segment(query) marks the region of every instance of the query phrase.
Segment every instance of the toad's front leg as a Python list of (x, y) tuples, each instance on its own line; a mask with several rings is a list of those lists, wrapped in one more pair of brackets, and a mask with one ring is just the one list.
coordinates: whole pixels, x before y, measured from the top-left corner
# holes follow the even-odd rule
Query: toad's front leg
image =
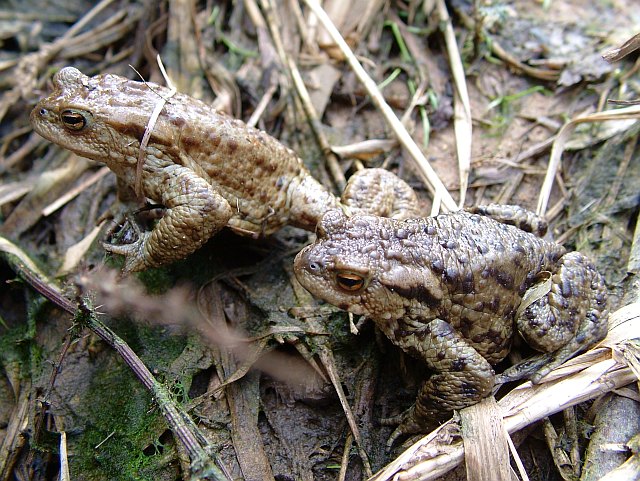
[(387, 444), (389, 449), (395, 440), (402, 435), (423, 432), (435, 426), (454, 410), (463, 408), (478, 402), (490, 394), (495, 382), (494, 372), (489, 362), (472, 347), (467, 340), (460, 336), (450, 324), (440, 319), (435, 319), (419, 327), (400, 325), (390, 339), (411, 356), (423, 360), (434, 373), (422, 385), (414, 405), (404, 414), (400, 424), (390, 437)]
[(166, 209), (164, 216), (159, 220), (151, 232), (140, 232), (136, 241), (130, 244), (120, 245), (105, 244), (105, 249), (113, 253), (126, 256), (123, 273), (133, 272), (170, 263), (185, 257), (199, 248), (216, 232), (226, 226), (233, 212), (227, 201), (203, 178), (194, 173), (191, 169), (175, 164), (164, 166), (160, 169), (154, 169), (152, 164), (146, 164), (143, 176), (145, 194), (155, 201), (159, 201)]

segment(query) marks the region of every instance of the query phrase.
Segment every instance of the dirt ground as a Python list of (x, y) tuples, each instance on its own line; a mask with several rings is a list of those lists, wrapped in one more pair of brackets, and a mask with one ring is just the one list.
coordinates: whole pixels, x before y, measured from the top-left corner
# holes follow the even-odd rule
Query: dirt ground
[[(184, 261), (123, 278), (118, 273), (123, 261), (102, 249), (115, 212), (140, 207), (119, 202), (115, 175), (41, 138), (31, 128), (28, 116), (38, 99), (50, 92), (52, 75), (68, 64), (91, 76), (107, 72), (164, 84), (157, 55), (176, 88), (246, 122), (255, 119), (256, 125), (298, 152), (316, 178), (339, 194), (346, 178), (361, 167), (384, 167), (398, 174), (417, 191), (425, 217), (438, 209), (491, 203), (518, 204), (540, 213), (550, 222), (548, 237), (589, 256), (606, 277), (612, 312), (627, 305), (626, 316), (638, 318), (636, 225), (640, 200), (640, 150), (638, 146), (640, 83), (638, 52), (608, 63), (601, 55), (640, 33), (638, 0), (461, 1), (425, 0), (418, 2), (327, 1), (322, 5), (384, 99), (402, 122), (425, 160), (416, 158), (378, 106), (312, 8), (316, 1), (84, 1), (2, 0), (0, 10), (0, 296), (0, 480), (180, 480), (184, 479), (309, 480), (382, 480), (404, 470), (404, 479), (468, 479), (480, 463), (491, 469), (501, 462), (470, 449), (468, 429), (450, 425), (411, 458), (398, 442), (389, 453), (384, 446), (393, 429), (379, 422), (410, 407), (424, 373), (366, 321), (355, 327), (346, 313), (315, 301), (293, 278), (292, 258), (315, 235), (289, 226), (268, 239), (248, 239), (224, 230)], [(530, 480), (597, 479), (629, 457), (627, 444), (640, 430), (636, 379), (624, 365), (618, 369), (626, 381), (600, 377), (598, 391), (572, 402), (547, 394), (545, 412), (510, 434)], [(638, 366), (637, 321), (616, 344), (585, 362), (588, 367), (616, 358)], [(595, 113), (619, 108), (630, 113), (607, 121)], [(403, 455), (401, 466), (371, 476)], [(529, 352), (516, 350), (498, 371)], [(428, 459), (441, 461), (437, 469), (419, 467)], [(508, 384), (497, 393), (499, 400), (516, 387)], [(468, 461), (461, 463), (463, 437)], [(430, 177), (427, 161), (439, 180)]]

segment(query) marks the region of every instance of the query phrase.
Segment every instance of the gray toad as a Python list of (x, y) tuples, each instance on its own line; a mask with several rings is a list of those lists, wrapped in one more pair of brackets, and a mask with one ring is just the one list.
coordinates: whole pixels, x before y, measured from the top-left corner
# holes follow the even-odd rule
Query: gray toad
[[(607, 331), (607, 293), (603, 278), (586, 257), (535, 236), (547, 229), (543, 221), (519, 207), (494, 205), (475, 209), (475, 213), (464, 212), (400, 221), (368, 215), (357, 215), (350, 218), (338, 211), (327, 212), (317, 228), (317, 240), (299, 253), (295, 260), (295, 273), (301, 284), (314, 295), (350, 312), (371, 318), (390, 340), (411, 356), (425, 362), (433, 374), (421, 387), (416, 401), (390, 439), (390, 445), (399, 435), (424, 431), (440, 419), (443, 412), (464, 408), (489, 395), (495, 383), (494, 365), (507, 356), (516, 329), (533, 348), (548, 354), (543, 367), (530, 376), (534, 382), (577, 352), (588, 348), (604, 337)], [(521, 305), (525, 294), (545, 277), (551, 278), (551, 292), (526, 307)]]

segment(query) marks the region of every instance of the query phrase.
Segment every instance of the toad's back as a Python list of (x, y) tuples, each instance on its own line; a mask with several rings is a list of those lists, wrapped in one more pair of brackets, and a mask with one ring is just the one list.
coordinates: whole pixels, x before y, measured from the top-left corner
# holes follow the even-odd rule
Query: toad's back
[[(477, 351), (493, 365), (505, 357), (512, 337), (515, 313), (525, 292), (537, 279), (541, 272), (552, 270), (565, 251), (562, 246), (544, 240), (513, 226), (497, 222), (488, 217), (461, 212), (454, 214), (399, 222), (374, 216), (356, 217), (338, 228), (338, 222), (330, 227), (331, 235), (314, 249), (314, 259), (325, 265), (339, 265), (341, 269), (356, 272), (366, 272), (370, 279), (369, 288), (377, 294), (350, 297), (347, 301), (334, 298), (341, 294), (333, 287), (325, 289), (321, 296), (333, 303), (352, 311), (358, 310), (375, 320), (390, 337), (398, 336), (403, 329), (396, 320), (424, 322), (436, 318), (442, 319), (472, 343)], [(346, 219), (339, 215), (340, 222)], [(328, 226), (326, 218), (322, 224)]]
[(399, 258), (401, 264), (422, 271), (422, 277), (429, 271), (427, 287), (403, 290), (401, 278), (394, 290), (404, 298), (405, 316), (412, 319), (428, 319), (439, 318), (445, 320), (466, 339), (470, 340), (478, 352), (492, 364), (503, 359), (507, 352), (513, 333), (513, 320), (524, 293), (537, 279), (541, 272), (553, 269), (565, 250), (560, 245), (548, 242), (512, 226), (495, 222), (491, 218), (461, 212), (456, 215), (445, 215), (402, 223), (389, 238), (389, 245), (385, 255), (389, 258)]

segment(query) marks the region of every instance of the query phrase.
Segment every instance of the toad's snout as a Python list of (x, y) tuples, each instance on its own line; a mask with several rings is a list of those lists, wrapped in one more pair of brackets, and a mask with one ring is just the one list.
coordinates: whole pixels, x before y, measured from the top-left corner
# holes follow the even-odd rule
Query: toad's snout
[(294, 271), (299, 281), (306, 287), (303, 279), (309, 276), (319, 275), (321, 265), (319, 261), (313, 258), (313, 245), (311, 245), (306, 247), (297, 254), (294, 261)]

